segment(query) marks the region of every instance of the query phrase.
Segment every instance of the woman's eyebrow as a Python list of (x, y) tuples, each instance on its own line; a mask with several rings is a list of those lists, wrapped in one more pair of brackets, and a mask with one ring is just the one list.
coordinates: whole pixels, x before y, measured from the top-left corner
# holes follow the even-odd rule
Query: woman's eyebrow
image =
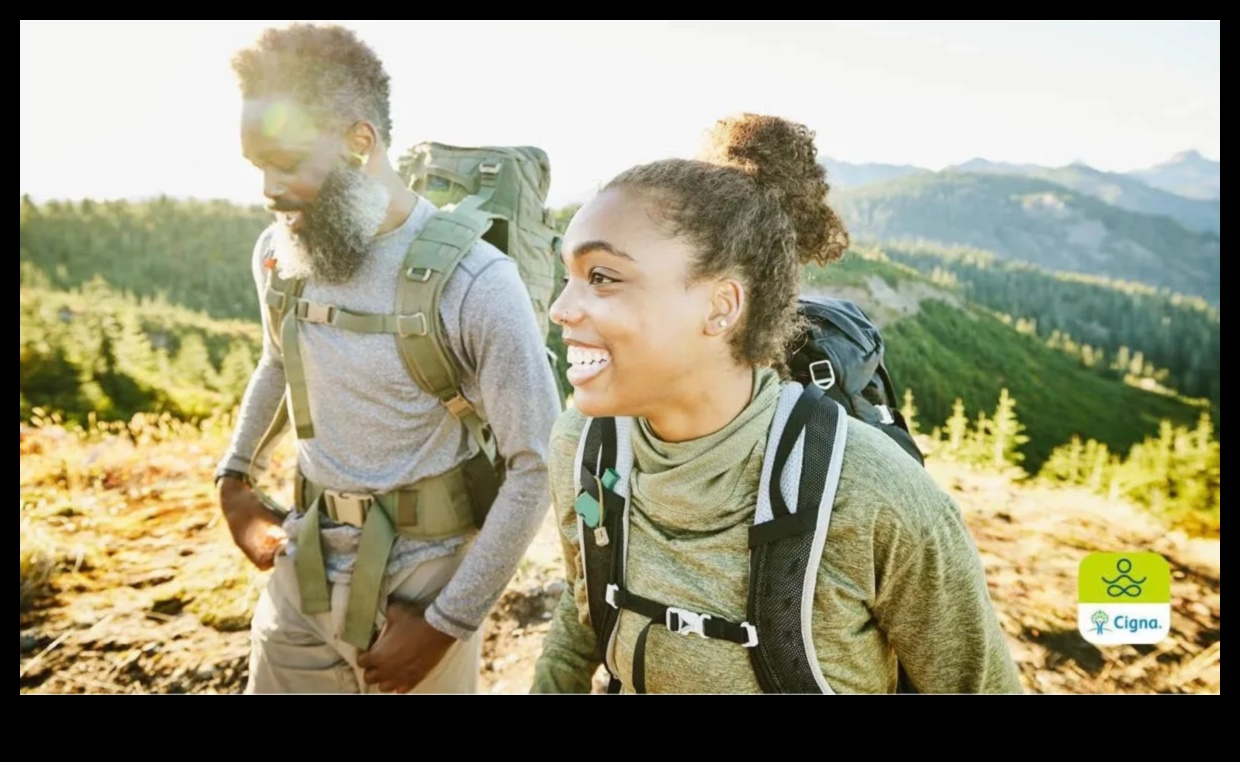
[(591, 240), (582, 243), (573, 248), (572, 253), (573, 259), (595, 251), (602, 251), (631, 261), (635, 261), (633, 257), (604, 240)]

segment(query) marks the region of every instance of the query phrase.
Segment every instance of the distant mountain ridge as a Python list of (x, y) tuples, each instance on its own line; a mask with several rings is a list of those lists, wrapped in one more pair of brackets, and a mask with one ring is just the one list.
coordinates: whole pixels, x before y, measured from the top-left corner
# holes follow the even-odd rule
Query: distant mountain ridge
[(1217, 234), (1190, 231), (1169, 217), (1129, 211), (1049, 180), (1019, 175), (978, 172), (944, 171), (914, 174), (833, 194), (833, 202), (855, 238), (897, 242), (930, 242), (942, 245), (965, 245), (993, 251), (1002, 257), (1029, 262), (1050, 270), (1092, 274), (1114, 279), (1140, 282), (1202, 297), (1217, 305), (1220, 293), (1220, 240)]
[(1152, 186), (1190, 198), (1213, 200), (1220, 200), (1220, 186), (1221, 162), (1208, 159), (1195, 150), (1188, 150), (1177, 154), (1167, 161), (1146, 169), (1138, 170), (1128, 173)]
[(841, 190), (887, 181), (910, 175), (930, 173), (931, 170), (911, 165), (903, 165), (880, 163), (852, 163), (840, 161), (827, 157), (820, 161), (827, 170), (827, 181), (831, 188)]
[[(1129, 211), (1170, 217), (1190, 231), (1221, 234), (1221, 202), (1218, 195), (1220, 162), (1210, 161), (1194, 151), (1186, 151), (1155, 167), (1127, 173), (1108, 172), (1096, 169), (1083, 162), (1076, 162), (1059, 167), (1049, 167), (1035, 164), (997, 162), (978, 157), (946, 168), (940, 172), (971, 172), (1034, 177), (1051, 181)], [(855, 164), (825, 157), (821, 162), (827, 168), (828, 181), (833, 189), (843, 191), (915, 175), (936, 174), (931, 170), (917, 166), (874, 163)]]
[(1217, 199), (1190, 198), (1150, 185), (1133, 175), (1101, 171), (1080, 162), (1056, 168), (988, 162), (982, 159), (975, 159), (951, 168), (952, 171), (984, 172), (994, 174), (1013, 174), (1048, 180), (1129, 211), (1170, 217), (1191, 231), (1221, 233), (1221, 202)]

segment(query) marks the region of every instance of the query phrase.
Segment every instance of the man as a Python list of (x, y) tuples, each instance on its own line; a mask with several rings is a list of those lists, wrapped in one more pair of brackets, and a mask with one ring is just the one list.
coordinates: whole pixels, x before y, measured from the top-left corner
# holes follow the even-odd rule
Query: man
[[(478, 629), (506, 586), (551, 503), (546, 471), (547, 443), (561, 404), (532, 306), (514, 261), (486, 242), (474, 243), (444, 286), (439, 305), (441, 329), (462, 370), (461, 396), (489, 423), (505, 474), (480, 532), (453, 522), (474, 507), (463, 488), (480, 447), (455, 411), (420, 389), (410, 377), (393, 333), (354, 331), (324, 318), (333, 312), (392, 314), (406, 253), (436, 208), (408, 188), (390, 162), (389, 77), (373, 51), (346, 28), (300, 24), (268, 31), (232, 60), (242, 94), (242, 153), (262, 172), (264, 193), (278, 218), (259, 238), (252, 265), (264, 322), (263, 356), (245, 392), (235, 433), (216, 474), (220, 502), (235, 543), (258, 568), (274, 570), (254, 614), (248, 692), (474, 692), (481, 646)], [(254, 475), (267, 467), (271, 439), (263, 438), (289, 389), (293, 422), (312, 436), (297, 436), (297, 503), (284, 521), (266, 508), (252, 489)], [(269, 279), (305, 279), (296, 319), (271, 326)], [(391, 523), (375, 518), (381, 504)]]

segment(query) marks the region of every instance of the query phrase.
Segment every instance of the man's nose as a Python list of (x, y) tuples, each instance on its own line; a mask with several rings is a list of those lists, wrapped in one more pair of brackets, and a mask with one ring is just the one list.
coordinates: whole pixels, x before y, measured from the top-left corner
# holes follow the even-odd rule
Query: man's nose
[(272, 173), (269, 172), (264, 174), (263, 189), (263, 193), (270, 201), (275, 202), (286, 192), (284, 184), (274, 177)]

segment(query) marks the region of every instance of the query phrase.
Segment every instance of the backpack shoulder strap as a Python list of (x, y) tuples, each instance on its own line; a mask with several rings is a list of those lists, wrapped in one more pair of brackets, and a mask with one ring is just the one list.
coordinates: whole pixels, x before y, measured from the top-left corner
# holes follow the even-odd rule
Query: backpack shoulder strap
[(265, 257), (263, 267), (267, 274), (267, 287), (264, 298), (268, 316), (268, 330), (271, 341), (282, 353), (287, 386), (275, 419), (269, 427), (260, 449), (273, 437), (282, 434), (286, 423), (285, 416), (291, 420), (300, 439), (311, 439), (314, 435), (309, 413), (309, 402), (297, 333), (298, 323), (297, 307), (305, 285), (305, 279), (288, 279), (280, 277), (273, 250), (269, 248)]
[(750, 530), (751, 572), (748, 619), (758, 628), (758, 643), (749, 652), (759, 682), (765, 692), (835, 693), (823, 677), (812, 636), (811, 621), (816, 583), (838, 483), (847, 433), (847, 416), (839, 404), (825, 395), (819, 386), (788, 383), (782, 391), (767, 442), (754, 525)]
[(574, 470), (578, 535), (583, 554), (583, 572), (587, 589), (590, 620), (596, 636), (597, 656), (612, 676), (608, 692), (618, 692), (619, 684), (614, 663), (614, 633), (619, 611), (614, 594), (624, 583), (627, 542), (629, 483), (633, 460), (630, 434), (632, 422), (630, 418), (594, 418), (588, 420), (579, 441)]
[[(294, 301), (300, 297), (305, 284), (304, 279), (284, 279), (279, 276), (272, 241), (273, 234), (270, 229), (264, 234), (262, 268), (266, 275), (266, 289), (263, 301), (268, 316), (267, 325), (268, 336), (273, 345), (282, 351), (282, 331), (285, 317), (292, 311)], [(272, 420), (255, 450), (254, 455), (256, 459), (287, 431), (290, 420), (288, 405), (290, 387), (286, 387)], [(303, 396), (302, 407), (309, 405), (304, 400), (304, 382), (297, 386)]]
[(263, 243), (262, 268), (266, 278), (266, 286), (263, 299), (268, 318), (268, 336), (277, 348), (281, 348), (283, 318), (293, 307), (295, 301), (301, 294), (306, 282), (302, 279), (286, 279), (279, 276), (274, 247), (272, 243), (273, 233), (269, 230), (264, 234)]
[(491, 217), (470, 204), (464, 208), (439, 210), (426, 224), (409, 248), (397, 290), (397, 339), (400, 355), (409, 374), (421, 389), (437, 398), (466, 426), (481, 448), (494, 463), (497, 457), (495, 444), (488, 434), (485, 424), (473, 406), (460, 392), (461, 372), (445, 338), (439, 316), (439, 301), (446, 283), (465, 255), (490, 227)]

